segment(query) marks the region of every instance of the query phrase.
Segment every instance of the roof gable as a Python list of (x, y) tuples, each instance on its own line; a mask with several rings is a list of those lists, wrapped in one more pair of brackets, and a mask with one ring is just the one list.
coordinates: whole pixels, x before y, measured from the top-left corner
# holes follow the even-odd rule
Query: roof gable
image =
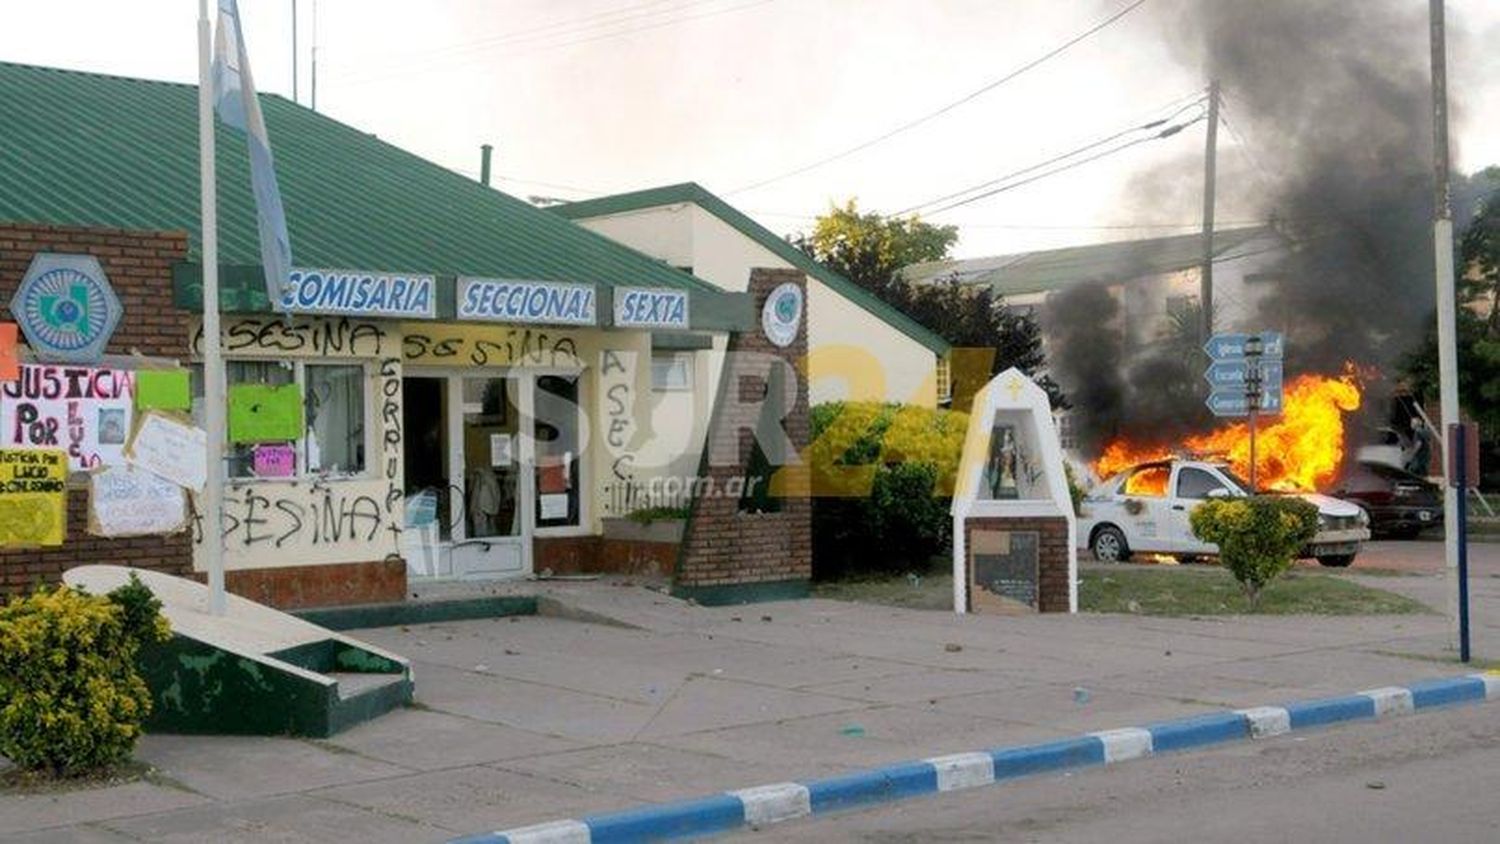
[(678, 203), (694, 203), (791, 265), (820, 281), (847, 299), (938, 355), (947, 355), (952, 345), (911, 317), (854, 282), (830, 270), (800, 250), (696, 183), (688, 182), (553, 206), (548, 209), (572, 220), (590, 219)]

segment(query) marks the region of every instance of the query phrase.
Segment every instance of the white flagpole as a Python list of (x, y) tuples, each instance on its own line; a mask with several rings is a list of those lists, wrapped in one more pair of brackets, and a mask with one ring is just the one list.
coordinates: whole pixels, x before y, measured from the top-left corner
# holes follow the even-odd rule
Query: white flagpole
[(212, 50), (208, 0), (199, 0), (198, 42), (199, 48), (199, 132), (202, 260), (204, 410), (207, 445), (207, 480), (202, 501), (204, 508), (202, 519), (203, 550), (209, 589), (209, 613), (224, 616), (226, 603), (223, 559), (222, 488), (225, 400), (219, 312), (213, 88), (211, 76)]

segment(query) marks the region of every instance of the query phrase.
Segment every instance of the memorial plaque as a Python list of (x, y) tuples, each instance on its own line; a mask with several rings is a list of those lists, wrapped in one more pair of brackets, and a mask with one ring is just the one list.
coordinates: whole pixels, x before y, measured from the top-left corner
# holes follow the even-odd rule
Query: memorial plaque
[(1039, 533), (1035, 531), (1004, 531), (975, 529), (968, 536), (970, 605), (973, 611), (1007, 612), (1012, 613), (1035, 612), (1038, 605)]

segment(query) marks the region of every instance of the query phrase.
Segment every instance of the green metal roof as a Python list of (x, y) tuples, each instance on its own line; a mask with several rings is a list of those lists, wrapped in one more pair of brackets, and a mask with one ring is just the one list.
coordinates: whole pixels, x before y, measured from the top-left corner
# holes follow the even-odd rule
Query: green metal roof
[[(961, 260), (927, 262), (908, 266), (902, 270), (902, 277), (915, 284), (928, 283), (938, 279), (956, 279), (959, 283), (985, 285), (999, 295), (1007, 296), (1049, 291), (1076, 284), (1096, 282), (1121, 282), (1136, 278), (1191, 269), (1201, 265), (1203, 258), (1201, 234), (1184, 235), (1117, 242)], [(1214, 232), (1213, 255), (1219, 257), (1260, 237), (1274, 234), (1269, 227), (1248, 227)]]
[(938, 355), (946, 355), (952, 347), (947, 341), (906, 314), (854, 282), (828, 269), (800, 250), (696, 183), (688, 182), (553, 206), (549, 209), (573, 220), (592, 218), (685, 202), (696, 204), (798, 269), (817, 279), (844, 297)]
[[(574, 224), (276, 95), (260, 97), (272, 145), (295, 262), (298, 266), (578, 282), (685, 289), (715, 300), (718, 288)], [(197, 86), (0, 62), (0, 220), (65, 225), (189, 231), (194, 257), (200, 251)], [(216, 138), (220, 263), (258, 266), (260, 258), (244, 136), (219, 126)]]

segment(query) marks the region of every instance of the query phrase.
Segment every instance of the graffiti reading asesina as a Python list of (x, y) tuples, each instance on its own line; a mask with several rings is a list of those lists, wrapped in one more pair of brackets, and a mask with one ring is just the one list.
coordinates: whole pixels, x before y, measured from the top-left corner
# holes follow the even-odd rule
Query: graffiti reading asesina
[(619, 288), (614, 293), (614, 323), (617, 327), (670, 328), (687, 329), (689, 324), (688, 292), (680, 290), (644, 288)]
[(464, 277), (458, 280), (458, 318), (466, 319), (519, 323), (555, 323), (581, 325), (596, 325), (595, 291), (592, 285), (556, 282), (482, 279)]
[(290, 273), (282, 297), (282, 307), (293, 313), (332, 314), (433, 319), (435, 314), (434, 278), (428, 275), (395, 275), (331, 269), (309, 269), (295, 268)]
[[(387, 357), (387, 334), (400, 338), (402, 359), (432, 363), (467, 363), (477, 366), (533, 365), (554, 366), (578, 366), (578, 341), (570, 334), (530, 328), (471, 325), (409, 324), (400, 328), (345, 317), (292, 324), (275, 317), (246, 317), (225, 321), (223, 331), (225, 354), (278, 354), (320, 356)], [(202, 353), (202, 326), (193, 331), (191, 349), (194, 354)]]
[(130, 428), (134, 411), (135, 375), (134, 371), (58, 365), (22, 365), (19, 379), (0, 386), (0, 445), (30, 448), (59, 448), (67, 452), (71, 469), (78, 470), (121, 463), (123, 447)]

